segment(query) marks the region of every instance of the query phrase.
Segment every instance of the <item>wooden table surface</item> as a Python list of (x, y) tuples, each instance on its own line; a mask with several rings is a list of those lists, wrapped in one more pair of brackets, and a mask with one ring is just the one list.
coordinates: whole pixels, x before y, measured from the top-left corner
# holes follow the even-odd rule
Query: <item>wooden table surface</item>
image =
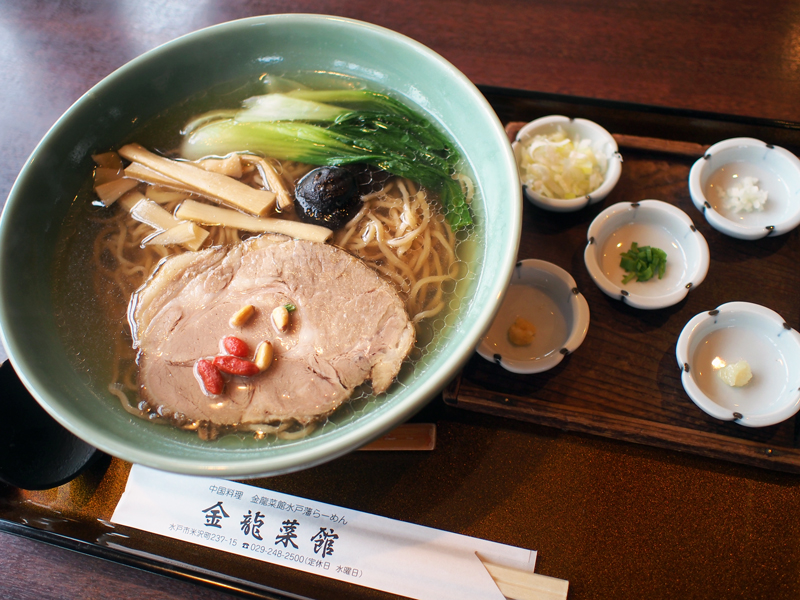
[[(30, 151), (64, 110), (92, 85), (137, 55), (185, 33), (219, 22), (253, 15), (292, 12), (334, 14), (368, 21), (402, 32), (437, 51), (478, 84), (800, 122), (800, 2), (735, 0), (720, 4), (698, 0), (458, 0), (377, 2), (373, 0), (205, 1), (150, 0), (60, 1), (0, 2), (0, 200), (5, 198)], [(350, 480), (352, 507), (539, 550), (537, 572), (571, 581), (570, 598), (800, 598), (800, 477), (540, 427), (440, 406), (435, 409), (440, 431), (439, 448), (428, 456), (394, 459), (396, 473), (379, 478), (397, 494), (391, 500), (359, 473)], [(0, 532), (0, 598), (227, 598), (229, 593), (148, 573)], [(283, 489), (309, 492), (311, 477), (346, 487), (349, 469), (370, 469), (380, 463), (350, 456), (307, 472), (277, 478)], [(411, 485), (432, 498), (421, 506), (402, 497)]]

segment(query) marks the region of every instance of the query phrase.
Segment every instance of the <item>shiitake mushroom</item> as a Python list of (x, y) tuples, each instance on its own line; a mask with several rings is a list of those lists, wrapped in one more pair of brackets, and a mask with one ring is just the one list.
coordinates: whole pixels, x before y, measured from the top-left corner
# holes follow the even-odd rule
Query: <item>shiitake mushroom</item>
[(304, 176), (297, 184), (295, 190), (295, 209), (301, 221), (324, 226), (336, 230), (348, 222), (360, 209), (362, 195), (379, 190), (390, 175), (382, 170), (363, 163), (343, 166), (326, 166), (315, 168)]
[(361, 202), (361, 198), (355, 176), (350, 170), (336, 166), (324, 166), (312, 170), (303, 177), (296, 186), (295, 195), (296, 201), (295, 206), (301, 221), (324, 226), (335, 230), (345, 224), (357, 211)]

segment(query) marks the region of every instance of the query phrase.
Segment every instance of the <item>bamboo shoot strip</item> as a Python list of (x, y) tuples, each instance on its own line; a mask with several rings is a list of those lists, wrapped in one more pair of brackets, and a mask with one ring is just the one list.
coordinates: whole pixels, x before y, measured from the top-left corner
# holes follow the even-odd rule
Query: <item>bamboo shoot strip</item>
[[(156, 231), (142, 242), (146, 245), (169, 245), (180, 244), (193, 251), (197, 251), (202, 245), (210, 233), (190, 221), (180, 221), (158, 204), (137, 193), (140, 198), (135, 204), (129, 206), (125, 205), (134, 219), (153, 227)], [(126, 201), (125, 197), (120, 201)]]
[(232, 154), (224, 158), (209, 158), (198, 161), (196, 164), (205, 170), (218, 173), (232, 178), (239, 179), (242, 177), (242, 167), (240, 157), (236, 154)]
[(324, 243), (332, 236), (332, 230), (320, 226), (282, 219), (268, 218), (257, 218), (234, 210), (217, 207), (190, 200), (186, 200), (180, 205), (175, 213), (176, 218), (183, 220), (188, 220), (207, 225), (219, 225), (259, 233), (276, 233), (295, 238)]
[(271, 190), (277, 194), (277, 201), (278, 209), (282, 211), (291, 207), (294, 201), (293, 195), (288, 190), (280, 174), (264, 158), (242, 154), (241, 161), (255, 165), (265, 182)]
[(164, 230), (168, 230), (179, 224), (179, 220), (175, 218), (172, 214), (153, 201), (145, 198), (130, 209), (130, 213), (133, 218), (138, 221), (146, 224), (156, 229)]
[(124, 171), (125, 177), (135, 179), (153, 185), (168, 187), (175, 190), (184, 191), (191, 194), (198, 194), (197, 190), (192, 187), (164, 175), (139, 163), (134, 162), (127, 166)]
[(117, 169), (102, 167), (98, 167), (95, 169), (94, 180), (94, 186), (96, 187), (105, 183), (118, 180), (123, 177), (124, 173), (122, 169)]
[(187, 185), (213, 200), (234, 206), (258, 216), (263, 216), (274, 208), (276, 196), (273, 192), (258, 190), (227, 176), (205, 170), (193, 164), (168, 159), (154, 154), (137, 144), (128, 144), (119, 149), (119, 154), (128, 160), (139, 163), (164, 175)]
[(120, 178), (97, 186), (93, 189), (104, 206), (109, 206), (126, 193), (138, 185), (138, 181), (127, 178)]
[(129, 212), (133, 209), (136, 204), (142, 200), (146, 200), (146, 197), (140, 192), (134, 189), (124, 195), (118, 200), (118, 204), (126, 211)]
[(192, 194), (188, 194), (184, 191), (171, 189), (165, 186), (148, 185), (145, 194), (148, 199), (151, 200), (160, 205), (164, 205), (184, 200)]
[(179, 223), (175, 226), (165, 231), (157, 231), (142, 242), (146, 245), (182, 245), (193, 251), (197, 251), (208, 236), (209, 232), (189, 221), (184, 221)]
[(109, 168), (109, 169), (120, 170), (123, 168), (123, 164), (119, 156), (116, 152), (108, 152), (106, 153), (92, 155), (92, 159), (98, 167)]

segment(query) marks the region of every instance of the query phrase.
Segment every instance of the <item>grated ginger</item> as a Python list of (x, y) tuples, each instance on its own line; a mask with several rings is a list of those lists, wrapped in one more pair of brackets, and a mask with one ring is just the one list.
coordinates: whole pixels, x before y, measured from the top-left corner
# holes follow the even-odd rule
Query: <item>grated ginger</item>
[(532, 343), (536, 333), (536, 329), (534, 325), (527, 320), (521, 317), (518, 317), (508, 330), (508, 338), (511, 343), (517, 346), (526, 346)]

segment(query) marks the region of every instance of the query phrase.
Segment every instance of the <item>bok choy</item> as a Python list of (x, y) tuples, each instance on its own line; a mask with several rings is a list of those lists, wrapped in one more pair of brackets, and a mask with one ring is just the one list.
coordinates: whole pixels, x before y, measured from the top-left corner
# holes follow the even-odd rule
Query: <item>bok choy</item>
[(304, 90), (255, 96), (245, 100), (241, 109), (233, 111), (216, 111), (199, 116), (185, 127), (181, 152), (186, 159), (195, 160), (210, 156), (224, 156), (233, 152), (247, 152), (283, 160), (288, 160), (323, 166), (334, 166), (352, 163), (368, 163), (395, 175), (411, 179), (439, 194), (449, 223), (455, 231), (472, 223), (470, 211), (460, 184), (452, 178), (459, 168), (460, 155), (451, 142), (427, 120), (403, 104), (386, 95), (366, 90)]

